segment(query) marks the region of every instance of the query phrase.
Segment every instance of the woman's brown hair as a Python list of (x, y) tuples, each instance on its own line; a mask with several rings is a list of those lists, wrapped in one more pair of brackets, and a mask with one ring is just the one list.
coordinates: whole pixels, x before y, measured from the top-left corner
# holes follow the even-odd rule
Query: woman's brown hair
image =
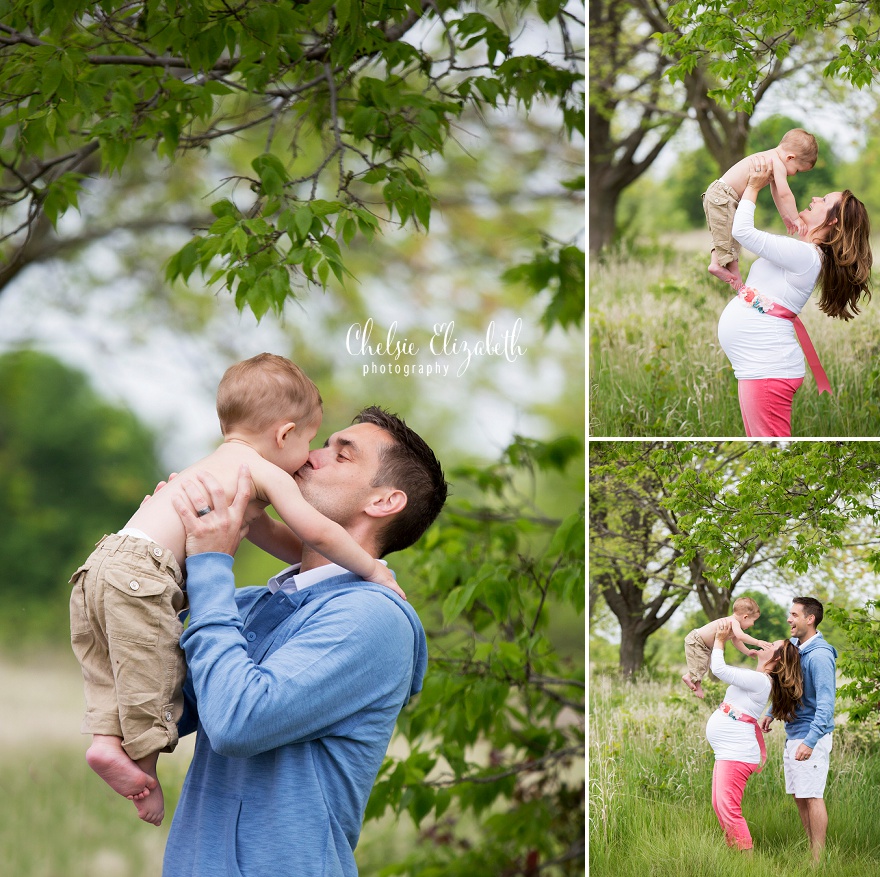
[(796, 711), (803, 697), (803, 677), (799, 649), (792, 643), (786, 640), (775, 652), (776, 663), (772, 670), (767, 671), (771, 679), (771, 712), (774, 719), (789, 722), (794, 720)]
[(871, 294), (869, 287), (872, 262), (872, 254), (869, 241), (870, 223), (867, 211), (863, 203), (849, 190), (845, 190), (840, 200), (829, 212), (824, 226), (830, 229), (826, 240), (817, 242), (823, 255), (819, 278), (821, 289), (819, 307), (828, 316), (849, 320), (859, 314), (858, 305), (861, 295), (870, 300)]

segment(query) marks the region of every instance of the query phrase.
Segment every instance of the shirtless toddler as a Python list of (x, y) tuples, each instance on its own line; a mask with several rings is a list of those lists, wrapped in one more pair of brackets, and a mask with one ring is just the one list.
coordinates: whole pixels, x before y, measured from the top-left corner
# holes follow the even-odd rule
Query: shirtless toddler
[(760, 616), (760, 610), (753, 598), (743, 597), (736, 600), (733, 605), (733, 614), (727, 618), (714, 620), (700, 628), (692, 630), (685, 638), (685, 653), (688, 672), (681, 677), (696, 697), (705, 698), (705, 693), (701, 685), (701, 681), (708, 671), (717, 628), (722, 621), (730, 621), (732, 632), (731, 641), (736, 649), (750, 657), (758, 656), (758, 652), (747, 648), (746, 643), (763, 647), (771, 645), (748, 635), (743, 632), (755, 624)]
[(709, 273), (728, 283), (737, 291), (743, 284), (738, 262), (740, 245), (732, 236), (732, 226), (735, 213), (748, 181), (750, 164), (758, 160), (769, 162), (773, 170), (770, 186), (773, 199), (789, 233), (797, 233), (802, 229), (803, 221), (799, 218), (795, 200), (786, 178), (813, 168), (818, 156), (818, 147), (815, 137), (798, 127), (787, 132), (776, 148), (747, 156), (730, 168), (719, 180), (715, 180), (703, 195), (703, 205), (713, 244)]
[[(164, 802), (156, 771), (158, 752), (174, 750), (183, 704), (182, 689), (186, 668), (179, 640), (183, 628), (178, 616), (185, 607), (185, 531), (172, 502), (184, 489), (182, 477), (147, 499), (118, 533), (104, 537), (82, 567), (74, 574), (70, 606), (72, 647), (82, 667), (86, 704), (82, 731), (93, 735), (86, 762), (116, 791), (134, 802), (141, 819), (158, 826), (164, 815)], [(322, 421), (322, 400), (316, 387), (296, 365), (278, 355), (262, 354), (228, 368), (219, 386), (217, 406), (224, 440), (217, 450), (182, 473), (209, 472), (219, 481), (231, 502), (243, 467), (248, 467), (252, 481), (251, 500), (246, 515), (249, 540), (287, 563), (299, 562), (303, 543), (313, 546), (320, 555), (370, 581), (384, 585), (404, 596), (387, 567), (359, 546), (343, 527), (318, 512), (303, 497), (293, 476), (308, 461), (309, 447)], [(269, 517), (264, 510), (271, 503), (284, 523)], [(208, 504), (198, 514), (211, 514)]]

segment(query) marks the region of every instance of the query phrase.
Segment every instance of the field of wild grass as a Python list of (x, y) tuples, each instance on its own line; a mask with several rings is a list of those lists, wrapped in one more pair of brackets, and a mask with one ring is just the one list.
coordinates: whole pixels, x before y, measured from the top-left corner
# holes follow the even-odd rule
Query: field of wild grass
[[(691, 436), (744, 437), (733, 371), (717, 340), (717, 320), (732, 295), (728, 287), (707, 274), (708, 252), (701, 232), (678, 237), (675, 248), (663, 244), (591, 260), (589, 296), (590, 354), (590, 435), (598, 437)], [(835, 395), (817, 394), (810, 370), (793, 403), (793, 435), (800, 437), (880, 437), (880, 291), (856, 319), (847, 323), (825, 317), (811, 300), (801, 315), (829, 377)], [(750, 263), (745, 253), (742, 263), (744, 277)]]
[[(193, 738), (185, 738), (174, 753), (160, 756), (159, 775), (165, 793), (166, 819), (159, 829), (138, 820), (133, 805), (109, 789), (87, 766), (83, 757), (89, 741), (79, 733), (82, 707), (81, 674), (71, 652), (57, 654), (27, 655), (14, 658), (0, 654), (0, 823), (0, 874), (10, 877), (161, 877), (163, 854), (173, 812), (191, 755)], [(390, 818), (366, 825), (356, 853), (362, 877), (376, 877), (388, 862), (406, 855), (415, 831), (406, 819), (398, 823)]]
[(754, 852), (745, 854), (728, 848), (711, 806), (712, 751), (704, 737), (705, 722), (722, 698), (726, 686), (709, 682), (706, 701), (699, 701), (686, 692), (677, 675), (671, 674), (666, 679), (624, 684), (615, 677), (594, 675), (590, 682), (589, 751), (589, 874), (593, 877), (703, 877), (732, 873), (742, 877), (784, 877), (799, 873), (814, 873), (829, 877), (875, 877), (880, 871), (880, 742), (875, 731), (840, 724), (835, 732), (831, 769), (825, 795), (829, 816), (828, 842), (824, 861), (813, 870), (807, 843), (793, 800), (785, 794), (781, 760), (784, 731), (778, 726), (767, 735), (768, 761), (762, 772), (749, 778), (742, 807), (753, 837)]

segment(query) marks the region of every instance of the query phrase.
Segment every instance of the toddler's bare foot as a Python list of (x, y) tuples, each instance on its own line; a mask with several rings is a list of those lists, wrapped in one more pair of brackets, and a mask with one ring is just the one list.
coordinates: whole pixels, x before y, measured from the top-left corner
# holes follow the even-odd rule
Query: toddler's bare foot
[(153, 788), (149, 797), (142, 799), (133, 799), (139, 818), (158, 827), (161, 824), (164, 817), (164, 797), (161, 786), (156, 780), (156, 786)]
[(697, 682), (693, 692), (694, 695), (701, 699), (705, 698), (705, 691), (703, 690), (700, 682)]
[(696, 690), (696, 686), (693, 682), (691, 677), (689, 673), (685, 673), (681, 678), (683, 682), (687, 685), (692, 692)]
[(742, 283), (741, 277), (731, 272), (725, 267), (715, 264), (713, 260), (708, 269), (709, 273), (727, 283), (731, 285), (734, 289), (738, 290)]
[(108, 785), (121, 795), (136, 800), (146, 799), (158, 785), (158, 781), (142, 770), (123, 750), (121, 738), (94, 734), (92, 744), (86, 752), (87, 763)]

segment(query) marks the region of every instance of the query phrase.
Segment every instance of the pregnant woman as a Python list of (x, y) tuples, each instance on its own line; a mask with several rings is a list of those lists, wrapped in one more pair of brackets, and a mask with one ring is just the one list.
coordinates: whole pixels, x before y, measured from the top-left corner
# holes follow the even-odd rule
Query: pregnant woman
[(831, 389), (798, 315), (818, 282), (821, 289), (819, 308), (828, 316), (848, 320), (859, 314), (858, 304), (862, 296), (870, 297), (869, 286), (872, 257), (869, 241), (870, 225), (866, 207), (848, 190), (813, 198), (809, 206), (798, 214), (805, 226), (796, 239), (755, 230), (754, 216), (757, 194), (771, 179), (772, 169), (763, 159), (751, 165), (748, 183), (734, 218), (733, 236), (739, 243), (759, 257), (752, 266), (744, 286), (722, 312), (718, 328), (719, 341), (734, 368), (746, 436), (790, 437), (792, 400), (805, 375), (804, 353), (810, 363), (820, 392)]
[(779, 640), (760, 650), (756, 670), (728, 667), (724, 660), (724, 644), (731, 635), (730, 621), (724, 618), (717, 628), (711, 660), (711, 670), (716, 677), (729, 685), (722, 703), (709, 719), (706, 728), (706, 736), (715, 754), (712, 787), (712, 804), (729, 845), (743, 850), (752, 848), (752, 839), (740, 807), (747, 780), (751, 774), (760, 770), (766, 756), (762, 732), (757, 724), (769, 697), (774, 718), (791, 721), (803, 696), (803, 681), (798, 648), (788, 640)]

